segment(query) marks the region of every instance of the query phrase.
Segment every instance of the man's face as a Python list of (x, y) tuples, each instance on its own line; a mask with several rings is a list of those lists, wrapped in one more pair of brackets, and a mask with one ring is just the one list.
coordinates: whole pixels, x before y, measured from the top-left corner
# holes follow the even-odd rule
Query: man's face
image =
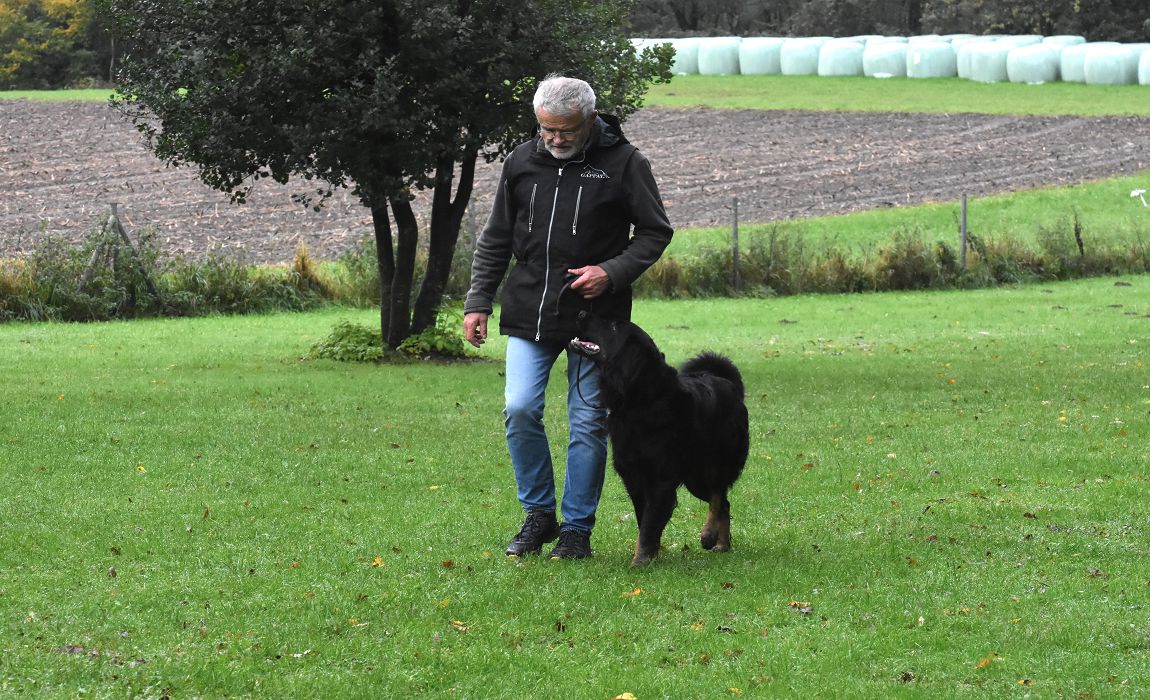
[(538, 109), (536, 115), (541, 137), (548, 151), (556, 158), (562, 160), (570, 159), (575, 156), (581, 151), (589, 136), (592, 124), (598, 114), (594, 111), (589, 118), (585, 119), (579, 114), (562, 117), (554, 115), (543, 109)]

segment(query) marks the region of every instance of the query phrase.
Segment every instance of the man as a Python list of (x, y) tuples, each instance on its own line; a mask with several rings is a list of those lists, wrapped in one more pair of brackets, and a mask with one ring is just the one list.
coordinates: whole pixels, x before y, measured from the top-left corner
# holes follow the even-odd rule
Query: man
[(606, 412), (598, 404), (598, 369), (572, 352), (567, 355), (569, 441), (561, 510), (562, 524), (557, 520), (554, 469), (543, 420), (545, 392), (551, 368), (575, 333), (575, 317), (587, 309), (609, 318), (630, 319), (632, 283), (661, 256), (673, 234), (647, 158), (624, 138), (618, 118), (597, 112), (594, 91), (585, 81), (553, 74), (539, 84), (533, 103), (539, 129), (537, 137), (518, 146), (505, 161), (490, 217), (479, 237), (472, 264), (471, 287), (465, 300), (464, 335), (477, 348), (486, 339), (496, 291), (513, 259), (501, 296), (500, 333), (507, 335), (505, 405), (506, 437), (525, 521), (506, 549), (508, 557), (540, 552), (544, 543), (559, 539), (550, 556), (554, 559), (577, 559), (591, 556), (590, 537), (603, 484), (607, 453)]

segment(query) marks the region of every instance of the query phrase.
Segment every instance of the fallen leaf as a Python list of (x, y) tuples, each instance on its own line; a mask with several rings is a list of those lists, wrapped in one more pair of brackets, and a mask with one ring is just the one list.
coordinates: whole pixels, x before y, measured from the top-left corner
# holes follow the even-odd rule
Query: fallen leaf
[(805, 616), (813, 613), (813, 605), (809, 602), (800, 602), (791, 600), (788, 605), (792, 610)]
[(385, 564), (381, 556), (377, 555), (373, 559), (370, 566), (377, 568), (381, 567)]
[(611, 699), (614, 700), (637, 700), (637, 697), (633, 693), (629, 692), (624, 692)]
[(625, 598), (632, 598), (638, 596), (642, 593), (642, 589), (637, 587), (633, 590), (624, 592), (620, 595)]
[(464, 633), (468, 632), (470, 628), (462, 622), (457, 620), (452, 620), (451, 623), (452, 627), (459, 633)]
[(442, 562), (442, 567), (446, 569), (452, 569), (456, 563), (454, 561), (449, 559)]

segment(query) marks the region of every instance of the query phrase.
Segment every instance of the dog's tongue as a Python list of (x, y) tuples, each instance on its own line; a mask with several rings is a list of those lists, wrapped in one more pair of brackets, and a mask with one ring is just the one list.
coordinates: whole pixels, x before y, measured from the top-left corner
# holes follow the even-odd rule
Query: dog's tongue
[(597, 355), (600, 351), (600, 347), (596, 344), (588, 341), (584, 341), (577, 337), (570, 342), (570, 346), (577, 351), (587, 355)]

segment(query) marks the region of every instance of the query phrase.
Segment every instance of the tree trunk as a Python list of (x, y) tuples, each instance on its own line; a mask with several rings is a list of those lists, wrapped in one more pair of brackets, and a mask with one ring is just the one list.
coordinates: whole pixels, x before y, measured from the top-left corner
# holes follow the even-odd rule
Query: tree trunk
[(451, 157), (441, 158), (437, 164), (436, 183), (433, 194), (427, 267), (414, 308), (411, 332), (417, 334), (435, 325), (438, 311), (449, 279), (454, 254), (462, 221), (472, 194), (478, 150), (469, 148), (462, 157), (458, 187), (452, 200), (452, 187), (455, 163)]
[(390, 205), (396, 221), (396, 231), (395, 272), (390, 291), (390, 322), (386, 340), (386, 349), (394, 351), (411, 333), (411, 300), (418, 235), (418, 225), (409, 198), (391, 198)]
[(380, 338), (383, 349), (388, 351), (387, 341), (390, 335), (391, 315), (391, 296), (396, 267), (392, 241), (392, 236), (388, 208), (384, 206), (371, 206), (380, 289)]

